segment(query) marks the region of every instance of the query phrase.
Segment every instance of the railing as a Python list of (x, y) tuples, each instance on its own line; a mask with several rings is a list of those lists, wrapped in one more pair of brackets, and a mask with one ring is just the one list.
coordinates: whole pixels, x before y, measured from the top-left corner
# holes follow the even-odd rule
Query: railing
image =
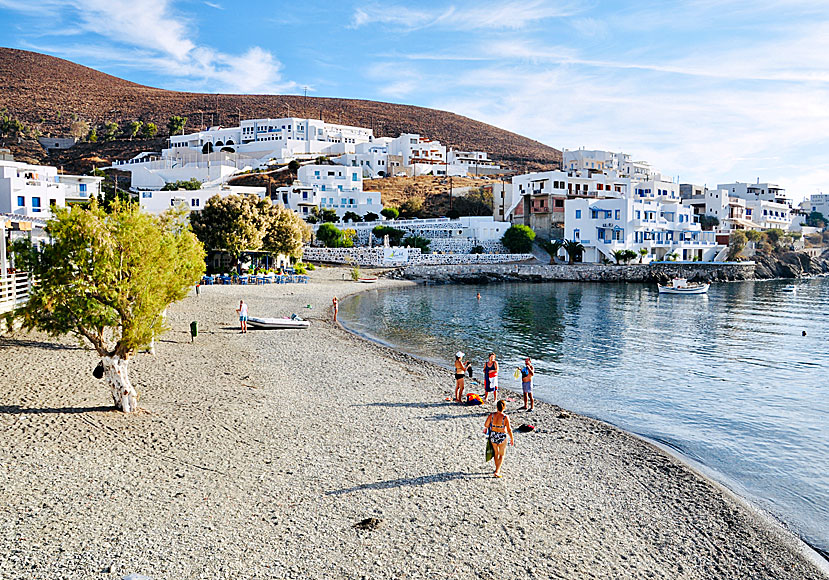
[(29, 294), (33, 284), (27, 273), (17, 273), (8, 275), (0, 275), (0, 314), (11, 311), (24, 305), (28, 302)]

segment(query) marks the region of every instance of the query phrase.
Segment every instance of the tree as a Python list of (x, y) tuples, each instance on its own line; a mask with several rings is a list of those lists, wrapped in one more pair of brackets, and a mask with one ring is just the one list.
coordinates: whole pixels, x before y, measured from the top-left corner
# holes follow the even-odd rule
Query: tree
[(378, 220), (379, 218), (378, 214), (377, 214), (373, 212), (368, 212), (363, 216), (363, 221), (368, 222), (373, 222)]
[(821, 228), (826, 227), (827, 221), (822, 213), (817, 211), (811, 211), (805, 222), (807, 226)]
[(778, 249), (786, 240), (786, 232), (779, 228), (771, 228), (764, 232), (768, 240), (772, 245), (774, 249)]
[(763, 232), (758, 230), (752, 229), (745, 231), (745, 235), (748, 241), (757, 242), (765, 240), (765, 236)]
[(351, 228), (346, 228), (342, 230), (343, 236), (343, 240), (342, 247), (353, 247), (357, 237), (357, 233), (355, 229)]
[(201, 212), (194, 212), (190, 214), (193, 231), (208, 251), (226, 251), (237, 261), (245, 250), (253, 251), (258, 250), (262, 247), (268, 211), (271, 203), (269, 199), (262, 199), (246, 195), (230, 195), (223, 198), (216, 194), (208, 200)]
[(572, 265), (578, 260), (580, 260), (583, 253), (585, 249), (583, 245), (579, 242), (575, 240), (569, 240), (564, 243), (564, 248), (568, 255), (568, 264)]
[(125, 135), (130, 139), (128, 140), (133, 140), (137, 136), (143, 125), (143, 122), (135, 120), (128, 123), (124, 131)]
[(300, 168), (300, 163), (295, 159), (294, 159), (289, 162), (288, 167), (289, 172), (295, 177), (297, 176), (299, 168)]
[(403, 240), (403, 244), (413, 248), (419, 248), (423, 254), (429, 253), (429, 248), (431, 240), (420, 236), (414, 235), (409, 235)]
[(91, 143), (96, 143), (98, 140), (97, 129), (96, 127), (92, 127), (88, 135), (87, 136), (86, 140)]
[(181, 180), (167, 183), (162, 187), (161, 191), (170, 191), (185, 190), (192, 191), (201, 189), (202, 185), (201, 181), (194, 177), (189, 180)]
[(342, 218), (344, 222), (349, 221), (355, 223), (363, 221), (363, 218), (356, 213), (352, 211), (346, 211)]
[(179, 133), (184, 134), (184, 129), (186, 125), (187, 118), (176, 115), (170, 117), (168, 121), (167, 126), (168, 131), (171, 136)]
[(616, 250), (612, 252), (612, 255), (615, 260), (617, 265), (619, 265), (624, 259), (625, 255), (624, 250)]
[(202, 153), (205, 154), (213, 153), (214, 149), (212, 142), (208, 142), (203, 145), (202, 149)]
[(648, 253), (649, 253), (647, 248), (640, 248), (638, 253), (639, 255), (639, 263), (642, 264), (643, 262), (644, 257), (648, 255)]
[(322, 208), (319, 212), (319, 216), (321, 220), (326, 223), (336, 223), (340, 221), (340, 219), (335, 210), (330, 208)]
[(325, 247), (332, 248), (348, 247), (342, 231), (331, 223), (324, 223), (319, 226), (316, 234), (317, 240), (321, 242)]
[(104, 130), (102, 138), (104, 142), (114, 141), (120, 131), (119, 125), (115, 122), (109, 122), (104, 125)]
[(298, 214), (293, 211), (277, 205), (272, 205), (268, 213), (268, 218), (262, 248), (274, 255), (283, 254), (293, 258), (301, 258), (303, 244), (311, 240), (311, 229)]
[(447, 213), (447, 217), (454, 220), (459, 218), (461, 214), (458, 210), (453, 208), (454, 209), (450, 209)]
[(634, 259), (635, 259), (638, 253), (630, 249), (626, 249), (622, 251), (622, 258), (625, 263), (628, 264)]
[(84, 138), (89, 132), (89, 125), (87, 122), (79, 120), (75, 120), (70, 124), (69, 135), (77, 140)]
[(711, 231), (715, 227), (719, 225), (719, 220), (716, 216), (700, 215), (699, 222), (702, 230), (707, 231)]
[(405, 201), (400, 205), (399, 214), (401, 217), (410, 218), (419, 217), (423, 209), (423, 203), (422, 199), (416, 198), (412, 198)]
[(547, 240), (543, 240), (540, 244), (543, 249), (550, 255), (550, 264), (555, 264), (557, 256), (564, 245), (564, 242), (560, 240), (551, 241)]
[(12, 138), (16, 137), (25, 131), (25, 125), (17, 119), (11, 117), (4, 109), (0, 118), (0, 136), (3, 136)]
[(116, 408), (128, 413), (137, 411), (138, 396), (129, 379), (128, 363), (138, 350), (149, 345), (153, 339), (166, 330), (162, 313), (171, 303), (183, 299), (204, 272), (204, 249), (184, 222), (166, 216), (158, 217), (140, 211), (138, 204), (115, 202), (112, 213), (107, 213), (95, 203), (88, 207), (54, 208), (55, 218), (49, 221), (48, 230), (52, 241), (37, 252), (27, 240), (18, 244), (18, 264), (22, 265), (40, 281), (32, 290), (27, 305), (14, 313), (28, 330), (38, 329), (54, 336), (68, 334), (87, 340), (100, 356)]
[(157, 133), (157, 126), (151, 122), (146, 122), (142, 128), (141, 133), (143, 138), (148, 139), (153, 139)]
[(395, 220), (399, 217), (400, 213), (396, 208), (392, 207), (382, 209), (380, 214), (390, 220)]
[(735, 230), (730, 233), (728, 259), (730, 261), (736, 259), (745, 247), (747, 242), (747, 236), (742, 230)]
[(389, 244), (392, 246), (398, 246), (406, 235), (406, 232), (402, 230), (388, 226), (379, 225), (372, 228), (372, 234), (377, 238), (381, 240), (387, 235), (389, 236)]
[(453, 202), (453, 209), (458, 211), (460, 216), (492, 216), (492, 208), (493, 198), (491, 189), (482, 187), (473, 190), (462, 196), (455, 198)]
[(501, 240), (504, 246), (512, 253), (527, 253), (531, 252), (533, 242), (535, 238), (535, 233), (530, 227), (523, 225), (513, 225), (507, 229)]

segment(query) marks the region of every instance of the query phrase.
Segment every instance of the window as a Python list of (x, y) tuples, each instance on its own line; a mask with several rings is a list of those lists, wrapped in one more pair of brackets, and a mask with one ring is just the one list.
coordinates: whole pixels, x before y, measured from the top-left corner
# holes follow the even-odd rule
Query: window
[(352, 181), (356, 182), (359, 181), (359, 177), (357, 173), (356, 172), (352, 174)]
[(598, 219), (598, 216), (599, 210), (595, 209), (591, 209), (591, 219)]
[(355, 200), (354, 198), (350, 198), (349, 200), (349, 204), (351, 205), (355, 205)]
[(18, 196), (17, 199), (17, 205), (20, 207), (25, 207), (25, 197), (23, 196)]
[(574, 229), (574, 240), (579, 240), (580, 238), (580, 230), (578, 229)]
[(303, 200), (307, 200), (308, 198), (308, 192), (304, 191), (302, 193), (302, 198)]
[(347, 202), (346, 198), (341, 198), (340, 200), (341, 206), (345, 206), (347, 203)]
[(41, 201), (40, 197), (32, 197), (32, 207), (34, 212), (40, 212), (41, 202)]
[(374, 202), (373, 201), (372, 198), (367, 198), (366, 201), (367, 204), (370, 205)]
[(581, 219), (581, 210), (576, 210), (575, 213), (575, 218), (577, 219)]
[(321, 191), (326, 191), (326, 188), (325, 184), (322, 184), (321, 187)]
[(615, 211), (615, 219), (618, 220), (620, 219), (620, 211), (621, 210), (617, 209)]
[(152, 198), (152, 192), (142, 192), (142, 199), (145, 199)]
[(196, 198), (191, 198), (191, 207), (200, 207), (200, 199)]
[(635, 215), (636, 219), (641, 219), (641, 212), (640, 210), (636, 210)]
[(82, 193), (86, 193), (87, 191), (87, 184), (82, 184), (79, 184), (79, 192)]

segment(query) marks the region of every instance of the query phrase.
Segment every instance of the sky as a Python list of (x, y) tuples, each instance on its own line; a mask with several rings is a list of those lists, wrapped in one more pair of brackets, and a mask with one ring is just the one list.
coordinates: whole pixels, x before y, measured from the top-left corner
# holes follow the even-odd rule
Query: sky
[(772, 182), (783, 186), (796, 201), (812, 193), (829, 192), (829, 3), (825, 0), (709, 0), (626, 2), (595, 0), (371, 1), (305, 2), (217, 0), (0, 0), (0, 45), (52, 54), (134, 82), (168, 89), (204, 92), (282, 93), (388, 101), (447, 110), (510, 130), (560, 149), (600, 149), (625, 152), (681, 182), (712, 186), (728, 182)]

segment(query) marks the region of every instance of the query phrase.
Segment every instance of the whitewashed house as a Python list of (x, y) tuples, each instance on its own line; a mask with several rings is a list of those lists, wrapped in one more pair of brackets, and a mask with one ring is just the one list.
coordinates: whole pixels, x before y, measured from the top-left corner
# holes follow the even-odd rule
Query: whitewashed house
[(450, 166), (459, 166), (465, 169), (465, 174), (471, 175), (476, 177), (480, 175), (489, 175), (502, 172), (504, 170), (499, 165), (489, 158), (487, 153), (482, 151), (462, 151), (450, 149), (447, 153), (447, 161)]
[(739, 182), (720, 184), (716, 188), (728, 191), (729, 196), (739, 198), (746, 201), (745, 217), (761, 229), (778, 228), (786, 230), (790, 229), (792, 225), (792, 201), (786, 194), (785, 189), (776, 184), (768, 183), (762, 183), (758, 182), (753, 184)]
[(313, 164), (300, 167), (295, 182), (290, 186), (277, 189), (276, 197), (288, 208), (305, 217), (311, 214), (314, 208), (335, 210), (340, 217), (350, 211), (362, 216), (369, 212), (379, 214), (383, 209), (380, 191), (363, 191), (363, 172), (360, 168), (337, 165), (321, 165)]
[(614, 171), (619, 177), (627, 177), (635, 181), (647, 180), (655, 173), (646, 161), (632, 161), (630, 155), (625, 153), (618, 153), (601, 150), (587, 150), (583, 149), (573, 150), (563, 149), (562, 154), (562, 168), (567, 171), (599, 172), (604, 173)]
[(217, 186), (193, 190), (143, 191), (139, 193), (139, 202), (141, 210), (150, 213), (159, 214), (173, 207), (191, 212), (203, 209), (210, 198), (216, 195), (223, 197), (231, 195), (251, 195), (261, 198), (266, 197), (266, 187), (230, 186)]
[(589, 198), (568, 199), (565, 203), (565, 239), (579, 241), (585, 248), (582, 261), (589, 262), (614, 261), (613, 252), (619, 250), (631, 250), (638, 253), (642, 249), (648, 250), (644, 261), (662, 260), (673, 254), (680, 260), (693, 260), (712, 261), (723, 247), (717, 244), (715, 232), (702, 232), (698, 223), (694, 223), (693, 210), (677, 202), (664, 203), (658, 200), (641, 200), (630, 197), (599, 199)]
[(0, 213), (44, 219), (52, 216), (51, 207), (65, 207), (68, 202), (85, 202), (98, 195), (100, 190), (101, 177), (60, 175), (56, 167), (35, 165), (3, 159), (0, 163)]

